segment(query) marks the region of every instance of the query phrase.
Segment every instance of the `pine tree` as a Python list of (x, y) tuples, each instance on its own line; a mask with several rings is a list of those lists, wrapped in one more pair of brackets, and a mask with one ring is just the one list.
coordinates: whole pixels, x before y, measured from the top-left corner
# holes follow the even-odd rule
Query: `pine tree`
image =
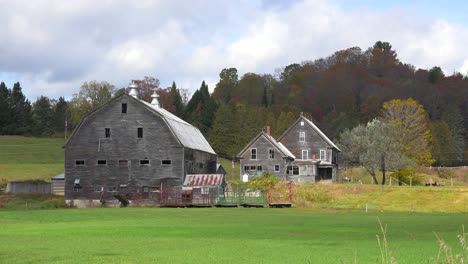
[(60, 97), (55, 105), (54, 109), (53, 118), (53, 128), (55, 132), (60, 133), (64, 131), (65, 121), (66, 120), (68, 120), (69, 111), (68, 108), (68, 103), (65, 99), (64, 97)]
[(174, 81), (171, 87), (170, 92), (172, 95), (174, 102), (175, 110), (175, 114), (179, 117), (183, 118), (184, 112), (184, 106), (182, 102), (182, 98), (179, 91), (176, 86), (175, 82)]
[(14, 84), (11, 94), (10, 100), (12, 112), (12, 119), (15, 122), (11, 124), (9, 133), (19, 135), (23, 135), (31, 133), (32, 117), (31, 109), (31, 105), (22, 92), (22, 89), (19, 82)]
[(0, 85), (0, 135), (3, 134), (7, 134), (8, 132), (8, 128), (11, 124), (11, 107), (9, 96), (10, 98), (10, 91), (6, 86), (4, 82), (1, 82)]
[(53, 134), (54, 131), (52, 126), (53, 122), (53, 116), (54, 114), (49, 98), (45, 97), (46, 96), (41, 96), (34, 104), (32, 117), (33, 123), (33, 134), (37, 136), (47, 136)]

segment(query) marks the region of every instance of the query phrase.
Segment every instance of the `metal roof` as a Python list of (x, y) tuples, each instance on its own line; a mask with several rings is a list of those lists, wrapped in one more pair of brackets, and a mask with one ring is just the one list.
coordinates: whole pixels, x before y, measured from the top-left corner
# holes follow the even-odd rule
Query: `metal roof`
[(198, 128), (197, 128), (166, 110), (160, 107), (155, 107), (149, 103), (140, 99), (136, 99), (150, 108), (154, 112), (160, 115), (166, 122), (169, 126), (172, 131), (183, 146), (192, 149), (199, 150), (216, 155), (215, 151), (212, 148), (208, 142)]
[(63, 173), (58, 175), (57, 175), (51, 178), (54, 180), (64, 180), (65, 176), (65, 174)]
[(223, 174), (187, 174), (185, 180), (183, 184), (185, 186), (218, 186), (222, 185), (223, 181)]
[(296, 159), (295, 155), (294, 155), (281, 143), (277, 141), (270, 135), (266, 134), (267, 137), (269, 138), (273, 145), (274, 145), (282, 151), (286, 156), (291, 157), (291, 158)]
[(263, 136), (275, 147), (282, 153), (283, 153), (284, 157), (293, 158), (291, 159), (296, 159), (296, 158), (283, 144), (279, 142), (270, 135), (269, 135), (263, 131), (262, 131), (242, 150), (241, 149), (240, 153), (236, 156), (240, 158), (244, 153), (253, 143), (257, 141), (259, 137)]

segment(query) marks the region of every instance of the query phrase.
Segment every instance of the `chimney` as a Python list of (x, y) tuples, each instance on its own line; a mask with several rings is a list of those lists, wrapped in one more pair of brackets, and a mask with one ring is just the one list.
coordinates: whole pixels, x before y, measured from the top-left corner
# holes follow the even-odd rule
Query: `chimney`
[(269, 135), (271, 135), (270, 132), (270, 126), (267, 126), (266, 131), (267, 135), (271, 136)]
[(158, 97), (159, 99), (159, 95), (156, 93), (156, 89), (153, 89), (154, 92), (153, 93), (151, 96), (152, 99), (151, 104), (154, 108), (158, 108), (160, 107)]
[(129, 95), (135, 98), (138, 98), (138, 89), (139, 89), (137, 85), (132, 81), (128, 88), (129, 88), (130, 92), (129, 90)]

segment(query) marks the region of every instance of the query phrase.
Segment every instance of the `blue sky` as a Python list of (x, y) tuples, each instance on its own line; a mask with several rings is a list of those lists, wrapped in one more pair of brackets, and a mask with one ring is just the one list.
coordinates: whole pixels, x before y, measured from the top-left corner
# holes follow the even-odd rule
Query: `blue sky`
[(200, 0), (156, 1), (149, 0), (133, 1), (95, 1), (91, 0), (63, 1), (44, 0), (38, 1), (0, 1), (0, 10), (4, 11), (0, 19), (0, 80), (12, 87), (13, 82), (20, 81), (27, 97), (34, 101), (40, 94), (55, 98), (62, 96), (69, 98), (76, 93), (83, 82), (93, 80), (110, 82), (119, 88), (127, 85), (131, 79), (138, 79), (148, 76), (159, 78), (163, 87), (175, 81), (179, 87), (195, 91), (204, 79), (212, 90), (223, 67), (236, 67), (241, 75), (250, 72), (274, 74), (286, 65), (327, 56), (338, 50), (356, 46), (365, 50), (378, 40), (389, 41), (402, 61), (424, 69), (440, 65), (447, 75), (457, 71), (468, 74), (468, 31), (467, 4), (462, 1), (452, 1), (448, 3), (431, 1), (309, 0), (283, 1), (251, 1), (247, 0), (229, 1)]

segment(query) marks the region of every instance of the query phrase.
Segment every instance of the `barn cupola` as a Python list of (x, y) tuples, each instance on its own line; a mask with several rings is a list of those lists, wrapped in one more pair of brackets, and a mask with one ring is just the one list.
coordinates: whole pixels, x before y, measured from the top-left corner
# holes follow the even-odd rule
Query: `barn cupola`
[(158, 108), (160, 107), (159, 102), (159, 96), (156, 92), (156, 89), (152, 90), (154, 91), (152, 95), (151, 96), (152, 99), (151, 104), (154, 108)]
[(138, 91), (139, 87), (135, 84), (136, 83), (132, 81), (128, 88), (129, 88), (129, 95), (134, 97), (137, 98), (138, 98)]

